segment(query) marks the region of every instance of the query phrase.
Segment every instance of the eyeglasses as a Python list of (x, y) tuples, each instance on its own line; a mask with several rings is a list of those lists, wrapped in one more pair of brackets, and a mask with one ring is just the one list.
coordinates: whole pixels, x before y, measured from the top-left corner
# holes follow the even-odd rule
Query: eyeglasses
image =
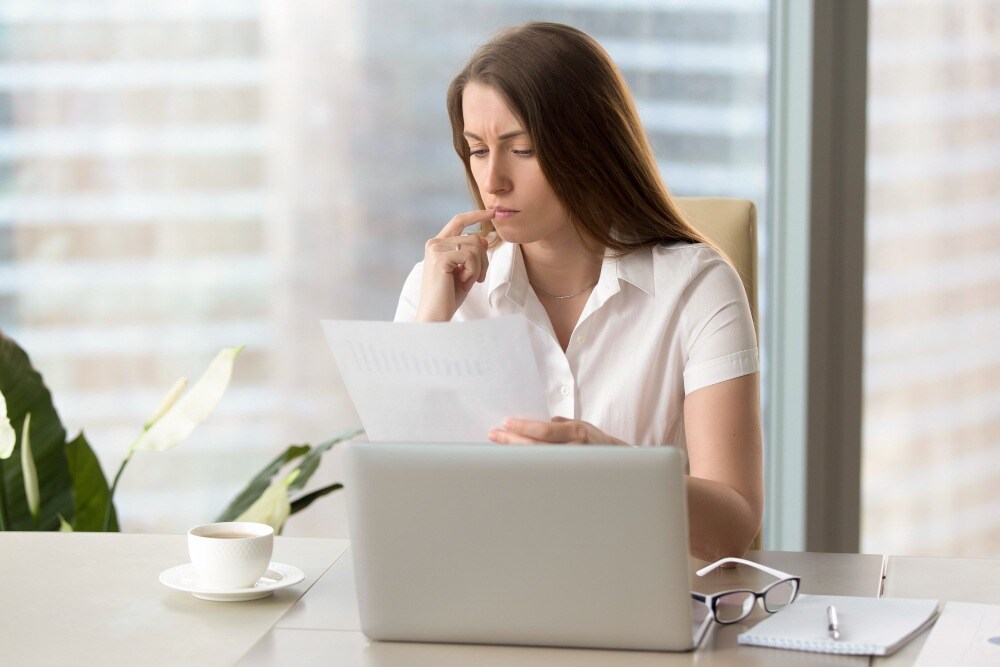
[(756, 600), (760, 600), (763, 608), (769, 613), (773, 613), (794, 602), (798, 594), (801, 578), (751, 561), (738, 558), (725, 558), (695, 572), (699, 576), (703, 576), (726, 563), (738, 563), (751, 566), (779, 578), (779, 580), (758, 591), (743, 589), (728, 590), (709, 595), (692, 592), (692, 598), (705, 603), (711, 611), (714, 619), (721, 624), (733, 624), (745, 618), (752, 612)]

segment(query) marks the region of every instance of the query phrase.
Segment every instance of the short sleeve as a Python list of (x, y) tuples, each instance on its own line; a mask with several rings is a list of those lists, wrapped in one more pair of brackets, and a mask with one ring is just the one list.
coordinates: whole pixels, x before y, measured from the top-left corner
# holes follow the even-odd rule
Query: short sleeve
[(707, 386), (759, 371), (758, 345), (753, 320), (742, 281), (734, 268), (713, 250), (706, 249), (699, 253), (693, 267), (693, 274), (680, 303), (683, 337), (686, 347), (686, 361), (683, 375), (685, 395)]
[(422, 276), (422, 262), (418, 262), (413, 268), (404, 283), (393, 320), (395, 322), (411, 322), (415, 320), (419, 299)]

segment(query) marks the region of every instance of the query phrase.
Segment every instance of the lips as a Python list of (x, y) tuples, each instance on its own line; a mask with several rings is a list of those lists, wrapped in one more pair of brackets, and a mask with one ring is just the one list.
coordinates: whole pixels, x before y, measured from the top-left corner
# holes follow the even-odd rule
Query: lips
[(519, 213), (519, 211), (499, 206), (495, 206), (494, 209), (495, 213), (494, 220), (500, 219), (501, 220), (507, 219)]

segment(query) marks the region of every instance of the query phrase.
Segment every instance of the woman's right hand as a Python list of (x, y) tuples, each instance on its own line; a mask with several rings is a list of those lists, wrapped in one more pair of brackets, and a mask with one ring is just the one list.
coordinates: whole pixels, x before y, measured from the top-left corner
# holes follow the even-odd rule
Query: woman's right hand
[(488, 243), (485, 238), (478, 236), (462, 236), (460, 231), (469, 226), (491, 220), (496, 212), (492, 209), (473, 211), (457, 215), (448, 222), (438, 235), (426, 242), (420, 298), (416, 316), (417, 322), (443, 322), (450, 321), (475, 283), (484, 281), (488, 265), (487, 251)]

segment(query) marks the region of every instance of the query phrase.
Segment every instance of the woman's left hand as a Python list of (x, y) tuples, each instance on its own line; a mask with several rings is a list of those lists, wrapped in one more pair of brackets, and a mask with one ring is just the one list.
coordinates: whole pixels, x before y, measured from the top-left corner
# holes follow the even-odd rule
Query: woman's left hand
[(510, 418), (504, 420), (502, 429), (493, 429), (489, 434), (489, 440), (502, 444), (549, 444), (560, 443), (591, 444), (610, 444), (625, 445), (625, 442), (608, 435), (589, 423), (577, 420), (571, 420), (558, 416), (549, 421), (541, 421)]

